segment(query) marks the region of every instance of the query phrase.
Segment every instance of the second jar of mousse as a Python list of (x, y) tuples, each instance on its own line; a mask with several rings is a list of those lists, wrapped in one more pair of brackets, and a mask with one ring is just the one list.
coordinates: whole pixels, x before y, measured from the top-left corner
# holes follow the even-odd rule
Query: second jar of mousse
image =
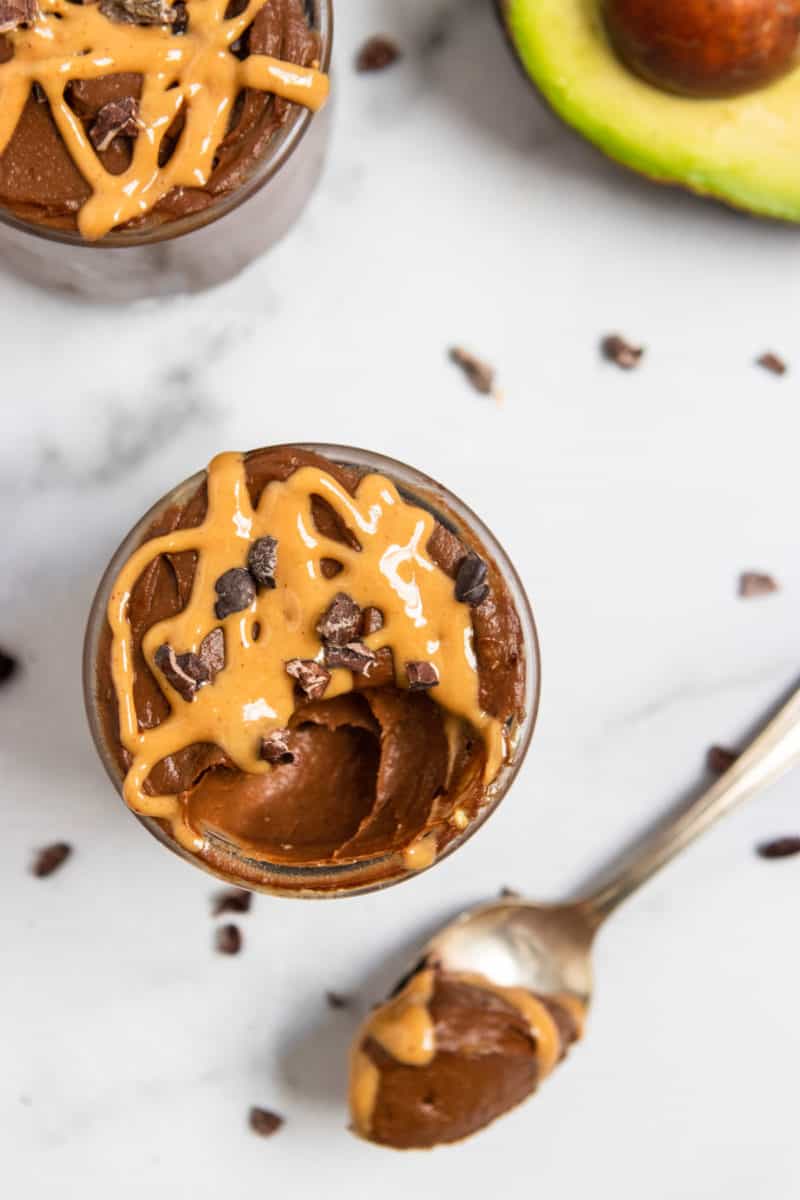
[(167, 493), (125, 538), (100, 584), (88, 625), (84, 663), (87, 712), (98, 753), (127, 805), (156, 837), (186, 859), (239, 886), (296, 897), (342, 896), (400, 882), (435, 864), (470, 837), (504, 797), (526, 753), (538, 704), (539, 664), (534, 620), (517, 574), (495, 537), (457, 497), (415, 469), (366, 451), (334, 446), (294, 445), (218, 455), (207, 468)]
[(119, 301), (213, 286), (233, 276), (276, 242), (299, 216), (317, 180), (327, 139), (328, 70), (332, 43), (332, 0), (89, 0), (10, 0), (3, 5), (0, 41), (0, 251), (4, 267), (41, 286), (68, 290), (97, 301)]

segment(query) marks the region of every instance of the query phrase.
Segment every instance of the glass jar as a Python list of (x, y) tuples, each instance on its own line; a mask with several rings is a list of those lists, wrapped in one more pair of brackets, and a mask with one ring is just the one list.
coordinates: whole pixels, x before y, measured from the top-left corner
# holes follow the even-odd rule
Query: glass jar
[[(295, 105), (284, 125), (275, 133), (249, 178), (200, 212), (151, 226), (113, 231), (97, 242), (87, 242), (77, 230), (62, 229), (19, 218), (0, 205), (0, 260), (4, 268), (37, 285), (71, 293), (94, 302), (122, 302), (162, 295), (198, 291), (224, 283), (276, 243), (299, 217), (318, 182), (330, 130), (330, 102), (319, 114)], [(307, 0), (311, 24), (320, 36), (320, 68), (327, 73), (330, 66), (333, 29), (333, 0)]]
[[(521, 717), (509, 734), (510, 754), (489, 788), (480, 811), (463, 830), (456, 832), (434, 861), (439, 862), (468, 840), (495, 810), (509, 790), (524, 760), (533, 732), (539, 702), (540, 666), (538, 638), (532, 611), (521, 580), (499, 542), (473, 511), (442, 485), (408, 465), (369, 451), (329, 444), (293, 443), (291, 448), (314, 452), (340, 465), (384, 475), (393, 481), (404, 499), (432, 513), (444, 525), (458, 535), (467, 534), (466, 541), (482, 548), (499, 570), (520, 621), (525, 668), (525, 690)], [(249, 856), (240, 846), (204, 829), (205, 848), (197, 854), (180, 846), (166, 823), (137, 813), (137, 819), (159, 840), (180, 856), (233, 885), (276, 895), (304, 898), (327, 898), (356, 894), (389, 886), (421, 873), (405, 864), (398, 854), (381, 855), (367, 861), (330, 866), (288, 866)], [(97, 751), (114, 786), (121, 794), (124, 777), (118, 758), (105, 733), (97, 687), (98, 667), (107, 631), (107, 609), (114, 582), (128, 559), (145, 540), (155, 520), (169, 507), (186, 505), (205, 481), (204, 470), (181, 483), (161, 499), (133, 527), (115, 553), (101, 581), (90, 612), (84, 647), (84, 695), (89, 724)]]

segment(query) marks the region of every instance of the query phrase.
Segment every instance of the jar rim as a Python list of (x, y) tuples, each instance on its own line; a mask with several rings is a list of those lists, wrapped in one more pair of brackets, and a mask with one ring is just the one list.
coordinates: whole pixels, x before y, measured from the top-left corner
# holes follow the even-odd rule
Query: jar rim
[[(308, 130), (315, 114), (305, 107), (294, 105), (289, 118), (269, 141), (264, 152), (245, 181), (201, 210), (145, 228), (112, 230), (97, 241), (89, 241), (76, 229), (60, 228), (20, 217), (0, 204), (0, 223), (43, 240), (93, 250), (123, 250), (162, 244), (172, 241), (209, 226), (236, 210), (274, 178), (295, 152)], [(313, 11), (314, 28), (320, 37), (320, 69), (327, 73), (330, 68), (334, 27), (333, 0), (309, 0)]]
[[(295, 441), (268, 448), (311, 450), (339, 465), (386, 474), (412, 502), (423, 502), (436, 516), (438, 504), (444, 507), (445, 519), (469, 530), (491, 556), (508, 589), (522, 628), (522, 643), (525, 660), (525, 697), (511, 755), (487, 790), (486, 797), (477, 815), (447, 843), (430, 866), (422, 869), (401, 868), (387, 876), (387, 864), (398, 861), (396, 854), (383, 854), (362, 862), (317, 866), (287, 865), (253, 857), (230, 841), (207, 833), (208, 853), (201, 855), (183, 849), (157, 819), (133, 812), (134, 816), (163, 844), (189, 862), (227, 883), (288, 898), (341, 897), (385, 889), (435, 867), (474, 835), (504, 800), (525, 759), (537, 721), (541, 687), (541, 663), (539, 639), (531, 604), (519, 575), (500, 542), (471, 508), (437, 480), (399, 460), (369, 450), (336, 444)], [(168, 491), (136, 523), (117, 548), (101, 580), (91, 606), (84, 643), (83, 666), (84, 703), (95, 748), (115, 789), (121, 794), (123, 776), (113, 749), (108, 743), (100, 713), (96, 683), (99, 654), (109, 596), (120, 569), (163, 509), (192, 495), (207, 477), (203, 468)]]

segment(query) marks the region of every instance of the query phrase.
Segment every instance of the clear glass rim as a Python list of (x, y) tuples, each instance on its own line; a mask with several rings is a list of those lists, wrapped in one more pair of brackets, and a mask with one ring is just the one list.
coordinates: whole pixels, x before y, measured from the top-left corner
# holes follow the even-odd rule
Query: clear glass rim
[[(399, 868), (388, 877), (385, 872), (389, 862), (397, 862), (397, 855), (383, 855), (365, 862), (318, 867), (289, 866), (251, 857), (232, 843), (208, 834), (211, 860), (183, 849), (158, 820), (136, 813), (131, 814), (162, 843), (185, 860), (230, 885), (288, 898), (320, 899), (358, 895), (391, 887), (434, 868), (472, 837), (491, 816), (508, 793), (526, 757), (537, 721), (541, 689), (541, 664), (539, 638), (534, 616), (523, 582), (500, 542), (473, 510), (438, 481), (403, 462), (369, 450), (334, 444), (297, 441), (264, 448), (309, 450), (338, 463), (385, 474), (412, 500), (426, 507), (452, 525), (461, 525), (479, 540), (494, 561), (507, 586), (521, 624), (526, 671), (524, 708), (516, 733), (512, 755), (488, 790), (487, 798), (477, 816), (444, 847), (430, 867), (415, 870)], [(116, 791), (121, 795), (123, 779), (113, 750), (106, 740), (96, 697), (97, 664), (110, 591), (119, 571), (164, 507), (185, 500), (206, 480), (205, 468), (185, 479), (160, 498), (133, 526), (114, 553), (95, 593), (88, 619), (83, 651), (83, 688), (86, 713), (95, 748)]]
[[(44, 240), (82, 248), (87, 250), (126, 249), (163, 244), (209, 226), (239, 207), (264, 187), (281, 169), (294, 153), (305, 135), (315, 115), (309, 109), (296, 107), (291, 116), (270, 140), (263, 156), (244, 183), (225, 194), (201, 211), (143, 229), (112, 231), (97, 241), (87, 241), (78, 230), (62, 229), (26, 220), (0, 205), (0, 224)], [(333, 0), (310, 0), (315, 28), (320, 37), (320, 69), (328, 73), (330, 67), (333, 37)]]

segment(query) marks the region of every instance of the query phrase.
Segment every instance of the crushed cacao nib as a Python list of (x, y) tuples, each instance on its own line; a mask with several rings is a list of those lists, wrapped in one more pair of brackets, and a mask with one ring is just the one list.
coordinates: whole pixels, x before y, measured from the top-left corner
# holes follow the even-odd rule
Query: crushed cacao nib
[(209, 669), (198, 655), (191, 653), (176, 655), (174, 649), (167, 644), (163, 644), (155, 652), (154, 661), (172, 687), (187, 702), (193, 701), (200, 686), (210, 681), (211, 675)]
[(432, 663), (424, 661), (406, 662), (405, 667), (410, 691), (420, 691), (427, 690), (439, 684), (439, 676), (436, 668)]
[(241, 951), (243, 939), (241, 932), (236, 924), (226, 924), (221, 926), (216, 930), (215, 939), (215, 947), (218, 953), (225, 955), (232, 956), (236, 955)]
[(624, 370), (632, 370), (638, 366), (644, 354), (644, 348), (634, 346), (617, 334), (605, 336), (601, 343), (601, 352), (604, 358)]
[(376, 654), (367, 647), (364, 643), (355, 641), (344, 645), (325, 645), (325, 662), (327, 667), (347, 669), (358, 675), (366, 674), (376, 663)]
[(348, 1008), (352, 1002), (349, 996), (329, 990), (326, 994), (326, 999), (329, 1007), (334, 1010), (343, 1010)]
[(320, 561), (320, 569), (323, 576), (327, 579), (331, 579), (337, 576), (344, 569), (342, 563), (334, 558), (324, 557)]
[(273, 765), (288, 764), (294, 762), (294, 756), (289, 748), (287, 739), (289, 731), (285, 729), (273, 730), (269, 735), (261, 739), (260, 754), (261, 759)]
[(209, 632), (201, 642), (198, 654), (199, 659), (209, 673), (211, 680), (225, 667), (225, 646), (224, 631), (220, 626)]
[(183, 35), (188, 31), (189, 25), (189, 17), (187, 7), (185, 0), (176, 0), (173, 9), (175, 15), (172, 21), (172, 33), (175, 35)]
[(455, 592), (456, 600), (467, 604), (471, 607), (477, 607), (484, 602), (489, 593), (489, 586), (487, 582), (488, 572), (488, 565), (475, 553), (471, 551), (462, 560), (457, 571), (455, 583)]
[(72, 847), (66, 842), (57, 842), (41, 849), (37, 852), (31, 868), (32, 874), (38, 878), (46, 878), (58, 870), (72, 853)]
[(763, 354), (756, 360), (758, 365), (770, 372), (776, 375), (781, 376), (787, 373), (788, 367), (784, 360), (771, 351)]
[(12, 678), (18, 670), (18, 661), (0, 649), (0, 684), (3, 684)]
[(719, 774), (724, 774), (733, 764), (739, 757), (737, 753), (727, 748), (716, 745), (712, 745), (707, 752), (706, 760), (708, 769), (714, 773)]
[(361, 626), (362, 613), (358, 604), (346, 593), (339, 592), (334, 597), (331, 603), (316, 625), (316, 633), (327, 643), (338, 646), (343, 646), (354, 641), (358, 638)]
[(250, 911), (253, 897), (251, 893), (243, 889), (235, 888), (229, 888), (216, 893), (212, 902), (212, 915), (216, 917), (229, 913), (245, 914)]
[(741, 574), (739, 582), (739, 595), (743, 598), (752, 598), (766, 595), (779, 591), (779, 585), (773, 577), (767, 574), (749, 571)]
[(380, 631), (384, 625), (384, 618), (381, 610), (373, 606), (368, 606), (363, 610), (361, 620), (360, 637), (366, 637)]
[(375, 651), (375, 661), (365, 667), (363, 673), (354, 675), (354, 687), (359, 691), (368, 689), (393, 686), (395, 682), (394, 659), (392, 649), (386, 646)]
[(172, 25), (179, 17), (178, 11), (164, 0), (100, 0), (100, 12), (113, 22), (142, 25)]
[(249, 1124), (252, 1131), (262, 1137), (269, 1137), (275, 1134), (285, 1123), (285, 1119), (274, 1112), (258, 1107), (251, 1107), (249, 1114)]
[(100, 152), (106, 151), (117, 136), (137, 137), (141, 126), (139, 115), (139, 101), (133, 97), (126, 97), (118, 101), (109, 102), (101, 107), (89, 131), (89, 136), (96, 150)]
[(231, 614), (246, 610), (252, 604), (256, 597), (256, 588), (254, 580), (246, 568), (232, 568), (223, 574), (215, 583), (215, 590), (219, 598), (215, 605), (215, 614), (219, 620), (223, 620)]
[(789, 857), (800, 854), (800, 836), (789, 836), (772, 840), (757, 847), (757, 854), (766, 859), (775, 859)]
[(363, 73), (379, 71), (384, 69), (398, 61), (401, 56), (398, 46), (389, 38), (381, 35), (376, 35), (369, 38), (361, 47), (356, 56), (356, 69)]
[(248, 566), (250, 574), (258, 585), (268, 588), (275, 588), (276, 584), (275, 576), (277, 565), (278, 541), (269, 535), (258, 539), (251, 546), (248, 557)]
[(461, 368), (469, 382), (480, 394), (489, 395), (493, 393), (495, 378), (495, 369), (462, 347), (455, 346), (449, 350), (449, 357), (452, 362)]
[(297, 683), (309, 700), (316, 700), (321, 699), (327, 688), (331, 678), (330, 673), (325, 667), (312, 660), (302, 660), (298, 658), (285, 662), (285, 670)]
[(10, 33), (23, 25), (33, 24), (39, 14), (38, 0), (0, 0), (0, 34)]

